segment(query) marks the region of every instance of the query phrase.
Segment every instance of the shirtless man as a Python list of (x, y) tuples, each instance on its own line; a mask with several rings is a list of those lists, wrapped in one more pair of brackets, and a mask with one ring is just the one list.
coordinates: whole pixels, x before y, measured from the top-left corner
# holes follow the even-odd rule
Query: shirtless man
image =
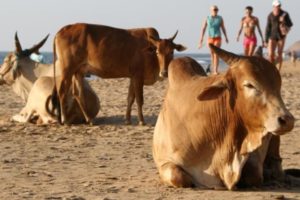
[(260, 27), (258, 18), (252, 15), (253, 9), (251, 6), (247, 6), (245, 9), (245, 16), (242, 18), (241, 23), (240, 29), (238, 33), (237, 40), (238, 41), (243, 30), (244, 32), (244, 43), (243, 41), (244, 49), (244, 54), (247, 56), (252, 56), (255, 50), (256, 44), (257, 46), (257, 40), (255, 32), (255, 28), (257, 27), (262, 41), (262, 46), (264, 43), (264, 41), (262, 33)]

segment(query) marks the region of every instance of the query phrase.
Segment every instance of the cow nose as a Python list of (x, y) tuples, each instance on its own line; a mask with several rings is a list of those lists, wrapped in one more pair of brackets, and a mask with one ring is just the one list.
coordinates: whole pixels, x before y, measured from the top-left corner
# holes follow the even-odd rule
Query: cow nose
[(294, 116), (292, 114), (288, 113), (289, 114), (285, 114), (279, 117), (278, 118), (278, 122), (282, 128), (283, 127), (285, 130), (289, 131), (293, 129), (295, 120)]
[(165, 70), (164, 70), (160, 72), (160, 77), (165, 78), (169, 77), (168, 76), (168, 72)]

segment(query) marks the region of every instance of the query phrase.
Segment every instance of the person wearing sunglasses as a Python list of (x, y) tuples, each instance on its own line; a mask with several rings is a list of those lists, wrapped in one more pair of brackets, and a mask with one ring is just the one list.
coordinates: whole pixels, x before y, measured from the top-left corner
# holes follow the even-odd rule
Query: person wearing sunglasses
[[(227, 36), (223, 18), (219, 15), (218, 14), (219, 9), (216, 5), (212, 5), (210, 9), (210, 16), (207, 17), (204, 22), (202, 26), (201, 31), (200, 40), (198, 48), (201, 48), (203, 45), (203, 40), (205, 33), (206, 29), (208, 29), (208, 36), (207, 45), (212, 44), (215, 46), (220, 47), (222, 42), (221, 31), (222, 31), (225, 37), (225, 40), (227, 44), (228, 42), (228, 38)], [(219, 60), (218, 56), (212, 50), (210, 51), (211, 57), (211, 65), (213, 68), (211, 73), (215, 75), (218, 74)]]

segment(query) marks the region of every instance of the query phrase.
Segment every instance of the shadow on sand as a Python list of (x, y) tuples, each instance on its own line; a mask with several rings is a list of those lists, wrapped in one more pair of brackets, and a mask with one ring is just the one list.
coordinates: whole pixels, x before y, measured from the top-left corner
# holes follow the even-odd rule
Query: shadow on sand
[[(113, 116), (109, 116), (97, 117), (94, 121), (94, 125), (125, 125), (125, 117), (122, 115), (117, 115)], [(157, 115), (154, 115), (150, 116), (144, 116), (144, 118), (146, 125), (155, 126), (156, 122), (158, 116)], [(131, 126), (132, 125), (138, 125), (138, 118), (135, 116), (133, 116), (131, 120), (132, 122)]]

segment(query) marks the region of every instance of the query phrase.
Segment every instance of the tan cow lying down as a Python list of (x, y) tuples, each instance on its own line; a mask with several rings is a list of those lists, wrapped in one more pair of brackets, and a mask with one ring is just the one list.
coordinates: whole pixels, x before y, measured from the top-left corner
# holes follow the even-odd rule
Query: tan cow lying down
[[(200, 186), (210, 188), (218, 188), (226, 186), (230, 190), (234, 188), (241, 176), (241, 172), (249, 156), (254, 157), (260, 156), (263, 160), (267, 153), (268, 146), (271, 135), (281, 135), (292, 130), (294, 125), (294, 117), (286, 108), (280, 94), (281, 84), (281, 78), (277, 69), (269, 62), (262, 58), (256, 57), (241, 57), (218, 48), (211, 46), (214, 52), (218, 54), (230, 67), (225, 74), (208, 77), (201, 76), (194, 71), (195, 66), (186, 58), (179, 58), (172, 61), (169, 67), (169, 85), (163, 106), (159, 115), (154, 132), (153, 151), (153, 156), (163, 182), (171, 186), (182, 187)], [(263, 168), (263, 163), (258, 162), (256, 168)], [(261, 171), (257, 179), (263, 176)]]
[[(32, 122), (43, 123), (43, 124), (56, 121), (54, 117), (47, 113), (45, 109), (46, 98), (50, 95), (47, 87), (54, 87), (53, 80), (53, 64), (46, 64), (38, 63), (30, 59), (30, 54), (39, 51), (46, 41), (48, 37), (47, 35), (42, 41), (30, 48), (23, 50), (17, 34), (16, 32), (15, 37), (15, 51), (7, 54), (0, 69), (0, 85), (5, 84), (11, 86), (14, 92), (24, 100), (27, 104), (20, 113), (12, 117), (12, 120), (20, 122)], [(99, 100), (97, 96), (89, 85), (85, 79), (84, 81), (84, 85), (86, 96), (89, 100), (88, 102), (94, 103), (94, 107), (89, 106), (88, 111), (90, 117), (94, 118), (100, 109)], [(71, 123), (83, 123), (81, 112), (78, 112), (78, 104), (72, 101), (74, 100), (69, 94), (68, 101), (68, 106), (74, 107), (74, 111), (69, 109), (68, 113)], [(38, 117), (39, 121), (35, 121)], [(32, 92), (30, 91), (34, 88)]]
[[(57, 117), (51, 113), (47, 107), (51, 109), (52, 105), (45, 105), (51, 103), (50, 98), (54, 85), (54, 81), (53, 77), (48, 77), (44, 76), (37, 79), (32, 88), (29, 94), (28, 99), (26, 105), (19, 114), (12, 117), (12, 120), (20, 122), (35, 122), (38, 124), (46, 124), (53, 123), (57, 122)], [(85, 99), (88, 103), (88, 115), (94, 119), (100, 109), (100, 103), (98, 97), (90, 86), (87, 81), (84, 81), (84, 95)], [(85, 123), (85, 119), (76, 101), (70, 91), (68, 97), (68, 106), (67, 113), (66, 117), (71, 124)], [(56, 82), (60, 81), (61, 77), (56, 77)]]
[(53, 64), (48, 64), (38, 63), (30, 59), (30, 55), (35, 52), (38, 52), (40, 48), (44, 45), (48, 37), (47, 35), (41, 42), (28, 49), (23, 50), (17, 34), (16, 32), (15, 37), (15, 50), (7, 54), (4, 59), (3, 63), (0, 69), (0, 86), (5, 84), (11, 86), (14, 92), (19, 96), (26, 102), (30, 91), (35, 81), (41, 76), (53, 76)]

